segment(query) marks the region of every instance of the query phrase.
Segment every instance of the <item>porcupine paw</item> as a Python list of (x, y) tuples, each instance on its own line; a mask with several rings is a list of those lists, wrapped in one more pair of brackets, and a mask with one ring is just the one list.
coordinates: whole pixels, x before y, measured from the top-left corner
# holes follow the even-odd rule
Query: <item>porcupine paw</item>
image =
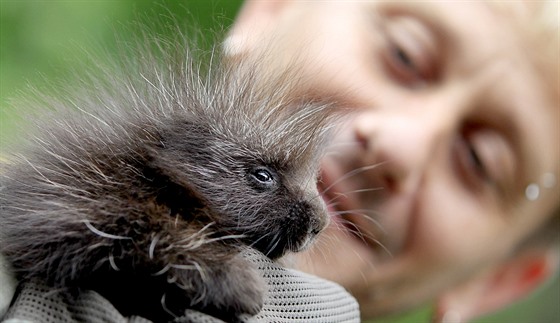
[(266, 289), (266, 284), (258, 271), (246, 260), (239, 256), (224, 264), (216, 268), (212, 268), (204, 280), (206, 292), (203, 300), (201, 304), (204, 311), (212, 315), (223, 319), (229, 322), (241, 322), (248, 318), (257, 314), (261, 309), (263, 305)]

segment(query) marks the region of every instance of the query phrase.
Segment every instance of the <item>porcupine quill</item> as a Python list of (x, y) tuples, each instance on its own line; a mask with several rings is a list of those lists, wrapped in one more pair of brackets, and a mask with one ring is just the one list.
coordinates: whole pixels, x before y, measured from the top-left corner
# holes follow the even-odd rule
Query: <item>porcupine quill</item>
[(77, 85), (64, 88), (65, 97), (40, 95), (30, 101), (34, 111), (43, 111), (35, 118), (34, 127), (25, 129), (28, 139), (22, 147), (12, 147), (0, 172), (0, 251), (11, 264), (20, 282), (37, 280), (70, 295), (84, 289), (92, 289), (104, 296), (124, 315), (139, 315), (157, 322), (169, 321), (190, 307), (232, 322), (257, 313), (262, 306), (265, 289), (261, 276), (239, 253), (248, 245), (273, 259), (304, 247), (329, 222), (325, 206), (316, 189), (318, 165), (334, 115), (327, 104), (288, 97), (287, 93), (298, 84), (289, 71), (278, 78), (256, 75), (258, 60), (228, 64), (216, 48), (206, 57), (179, 33), (177, 37), (146, 36), (129, 47), (133, 49), (107, 67), (100, 64)]

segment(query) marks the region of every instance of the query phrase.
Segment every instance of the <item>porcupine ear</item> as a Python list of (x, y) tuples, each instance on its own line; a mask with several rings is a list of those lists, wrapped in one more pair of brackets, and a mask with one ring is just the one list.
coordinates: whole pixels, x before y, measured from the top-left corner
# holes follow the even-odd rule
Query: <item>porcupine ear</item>
[(166, 154), (159, 151), (152, 151), (158, 154), (158, 159), (151, 158), (143, 170), (144, 175), (159, 192), (157, 202), (170, 208), (172, 214), (180, 214), (184, 215), (195, 214), (200, 210), (205, 208), (209, 203), (193, 184), (178, 167), (174, 167), (173, 162), (168, 160)]

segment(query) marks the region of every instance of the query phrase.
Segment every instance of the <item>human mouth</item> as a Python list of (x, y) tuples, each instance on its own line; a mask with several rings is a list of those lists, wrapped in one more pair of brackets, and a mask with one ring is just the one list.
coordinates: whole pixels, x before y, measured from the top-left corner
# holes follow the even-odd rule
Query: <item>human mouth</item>
[(321, 171), (321, 180), (319, 184), (319, 191), (326, 204), (331, 220), (330, 227), (339, 235), (341, 239), (349, 240), (354, 244), (369, 249), (370, 252), (379, 248), (381, 244), (378, 239), (379, 226), (372, 217), (372, 210), (360, 208), (361, 204), (353, 190), (346, 181), (339, 180), (344, 176), (340, 170), (331, 162), (324, 162)]

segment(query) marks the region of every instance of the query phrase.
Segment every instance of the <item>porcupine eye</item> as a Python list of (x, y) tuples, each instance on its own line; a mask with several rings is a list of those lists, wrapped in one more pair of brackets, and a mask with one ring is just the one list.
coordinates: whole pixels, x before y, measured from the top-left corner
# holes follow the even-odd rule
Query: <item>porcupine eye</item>
[(249, 177), (252, 183), (259, 188), (264, 189), (270, 189), (275, 187), (277, 183), (275, 173), (270, 169), (266, 167), (256, 167), (249, 172)]
[(268, 183), (272, 181), (273, 181), (272, 175), (266, 170), (262, 169), (256, 170), (253, 174), (256, 180), (264, 184), (264, 183)]

